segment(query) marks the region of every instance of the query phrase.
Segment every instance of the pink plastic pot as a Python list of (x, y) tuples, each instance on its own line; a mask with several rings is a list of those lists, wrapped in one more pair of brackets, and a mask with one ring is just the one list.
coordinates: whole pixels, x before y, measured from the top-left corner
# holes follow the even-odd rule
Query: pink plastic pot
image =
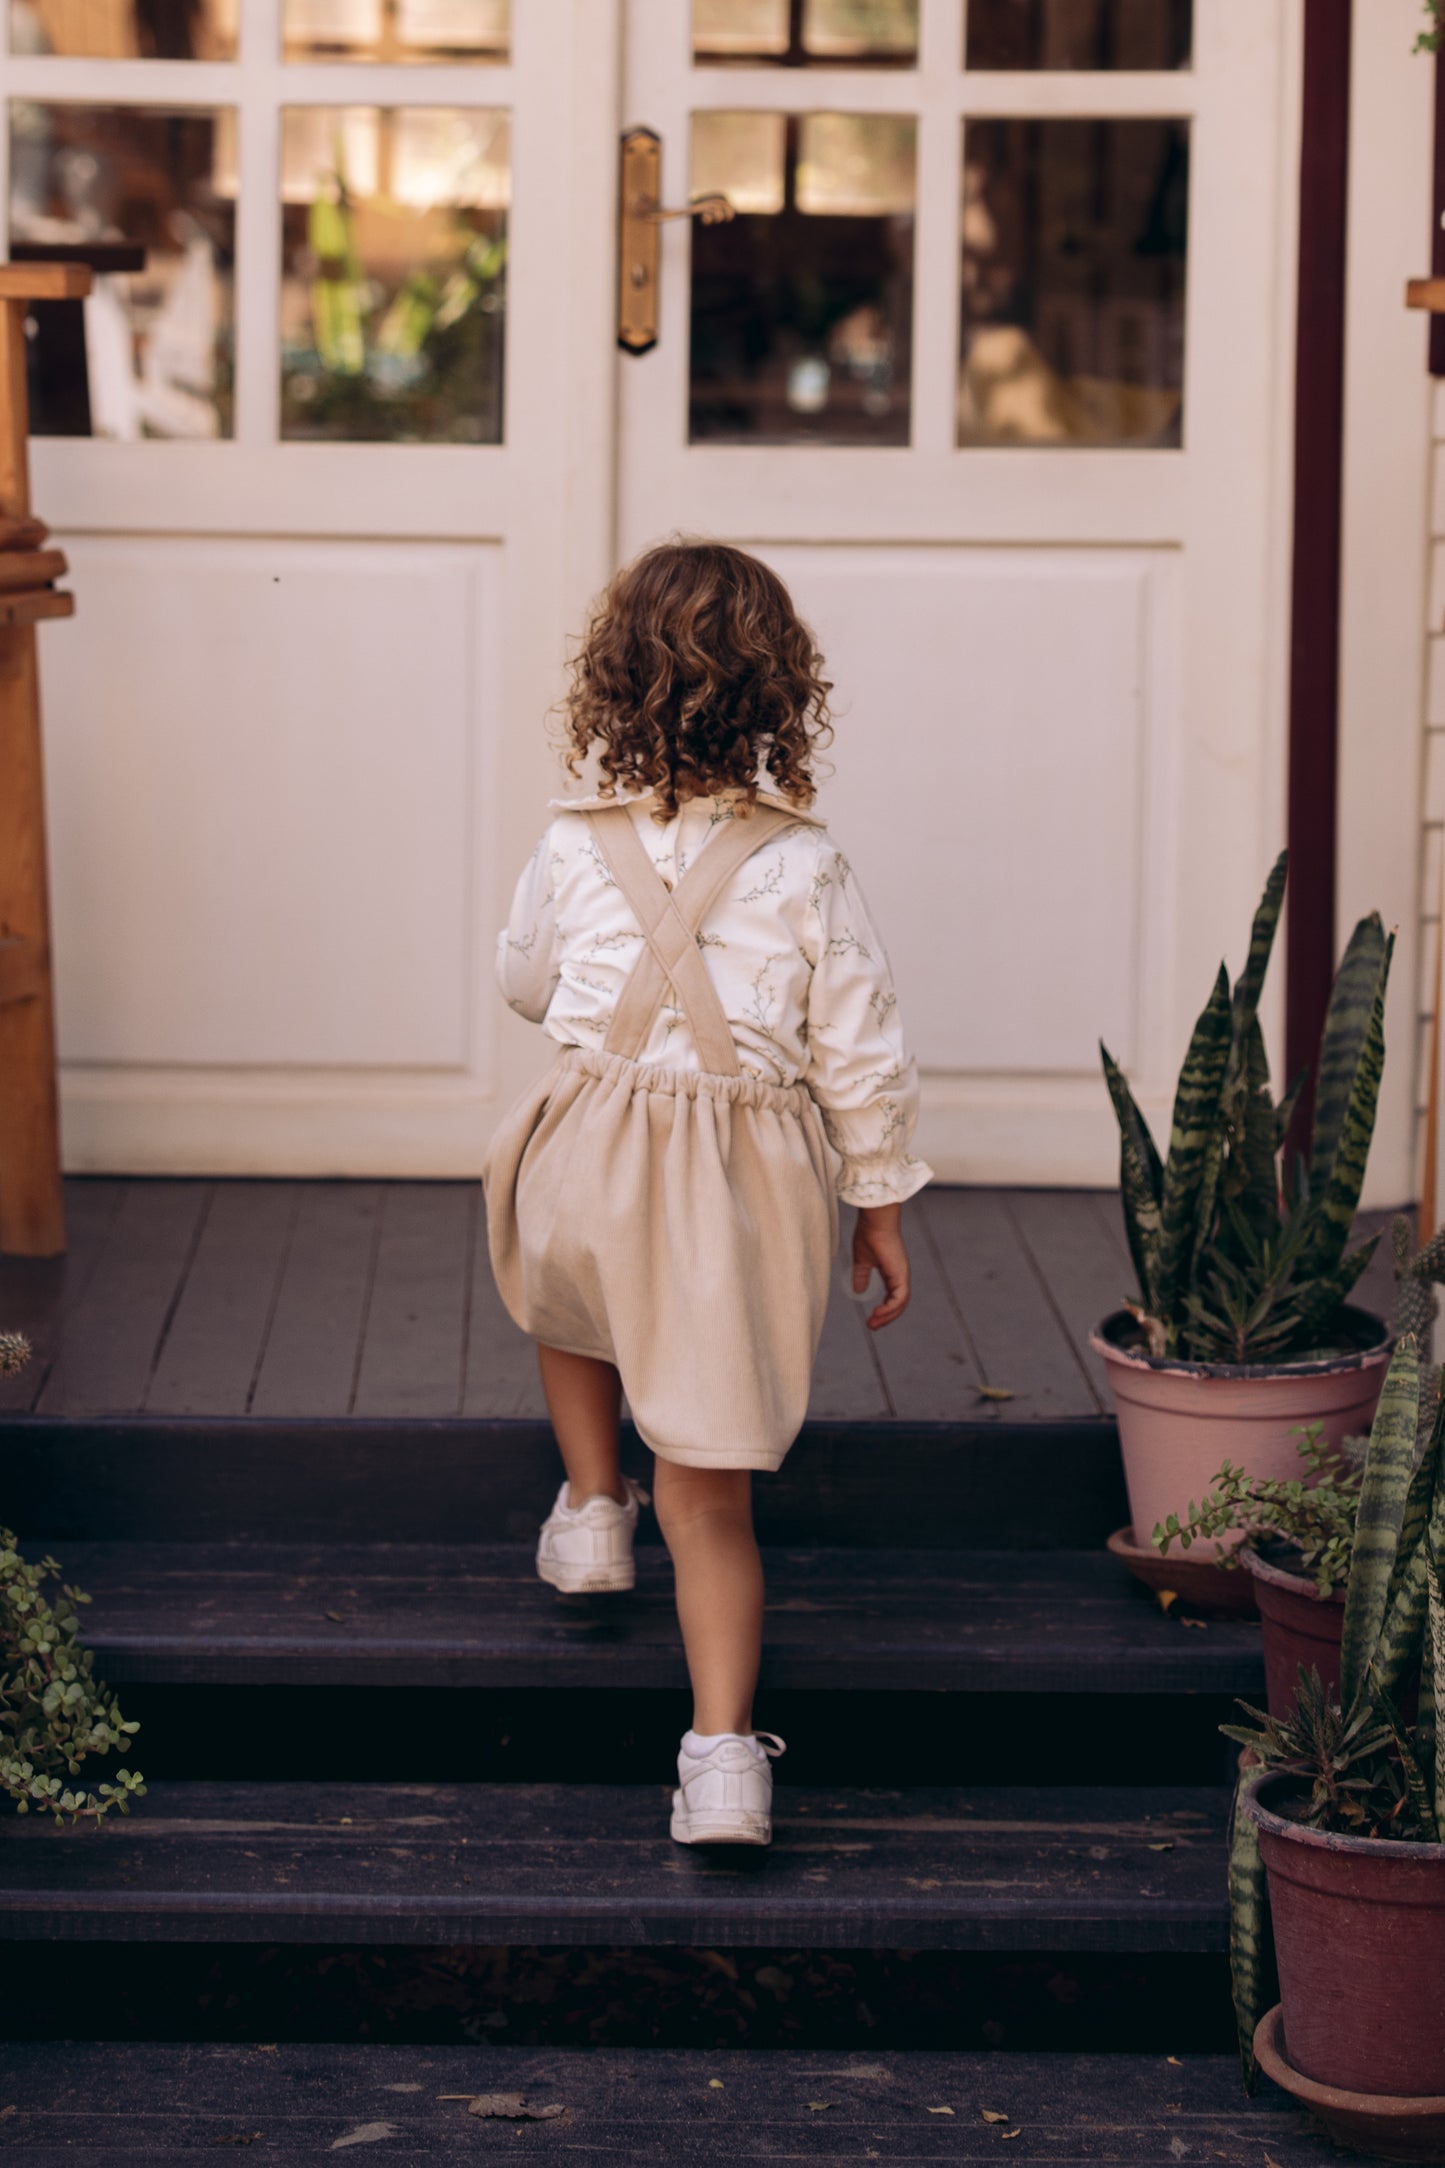
[[(1300, 1473), (1297, 1431), (1317, 1423), (1331, 1447), (1370, 1428), (1394, 1342), (1380, 1319), (1349, 1308), (1343, 1314), (1360, 1345), (1330, 1360), (1273, 1367), (1192, 1363), (1146, 1356), (1128, 1344), (1137, 1328), (1127, 1312), (1114, 1313), (1091, 1337), (1091, 1344), (1107, 1363), (1116, 1406), (1135, 1543), (1149, 1544), (1155, 1528), (1173, 1512), (1183, 1520), (1190, 1502), (1203, 1499), (1226, 1458), (1258, 1478), (1293, 1479)], [(1195, 1544), (1189, 1556), (1208, 1556), (1208, 1547)]]
[(1445, 2096), (1445, 1846), (1360, 1838), (1308, 1830), (1289, 1817), (1297, 1780), (1279, 1775), (1256, 1780), (1243, 1794), (1242, 1809), (1256, 1823), (1267, 1873), (1286, 2040), (1292, 2069), (1317, 2083), (1358, 2093), (1415, 2098)]
[(1262, 1622), (1268, 1710), (1280, 1717), (1295, 1707), (1299, 1667), (1317, 1670), (1328, 1689), (1338, 1690), (1345, 1597), (1343, 1589), (1321, 1598), (1314, 1580), (1285, 1570), (1265, 1560), (1247, 1544), (1241, 1552), (1241, 1563), (1252, 1578), (1255, 1597)]

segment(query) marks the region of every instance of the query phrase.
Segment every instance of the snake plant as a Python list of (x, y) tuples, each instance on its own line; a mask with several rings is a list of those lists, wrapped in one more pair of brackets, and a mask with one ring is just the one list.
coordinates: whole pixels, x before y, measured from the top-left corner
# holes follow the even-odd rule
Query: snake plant
[[(1223, 1727), (1226, 1735), (1251, 1749), (1256, 1766), (1298, 1778), (1301, 1797), (1293, 1811), (1303, 1826), (1379, 1840), (1439, 1842), (1445, 1831), (1445, 1725), (1437, 1721), (1437, 1680), (1445, 1681), (1445, 1451), (1445, 1413), (1438, 1414), (1421, 1451), (1417, 1447), (1423, 1374), (1413, 1338), (1405, 1337), (1396, 1348), (1370, 1436), (1346, 1592), (1339, 1694), (1328, 1693), (1316, 1672), (1300, 1670), (1297, 1708), (1280, 1718), (1243, 1705), (1252, 1725)], [(1231, 1969), (1246, 2087), (1254, 2087), (1253, 2035), (1267, 2001), (1267, 1891), (1256, 1826), (1237, 1799), (1230, 1842)], [(1418, 1681), (1418, 1712), (1411, 1723), (1401, 1715), (1408, 1689)]]
[(1286, 1141), (1304, 1076), (1275, 1103), (1258, 1009), (1285, 893), (1288, 855), (1280, 854), (1256, 912), (1245, 967), (1233, 985), (1223, 964), (1198, 1022), (1179, 1078), (1167, 1154), (1162, 1158), (1121, 1070), (1105, 1046), (1100, 1053), (1120, 1132), (1122, 1205), (1140, 1293), (1129, 1305), (1149, 1354), (1228, 1363), (1287, 1363), (1349, 1344), (1340, 1311), (1373, 1252), (1375, 1240), (1348, 1248), (1375, 1120), (1384, 1056), (1383, 1013), (1393, 942), (1375, 913), (1356, 925), (1334, 981), (1319, 1052), (1309, 1152), (1285, 1166)]

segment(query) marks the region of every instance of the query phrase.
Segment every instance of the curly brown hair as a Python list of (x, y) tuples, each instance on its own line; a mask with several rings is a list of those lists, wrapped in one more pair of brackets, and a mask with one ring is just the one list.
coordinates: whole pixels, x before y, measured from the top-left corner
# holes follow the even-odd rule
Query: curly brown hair
[(602, 793), (609, 796), (618, 787), (655, 790), (661, 819), (672, 818), (684, 799), (726, 791), (740, 793), (747, 807), (756, 799), (760, 766), (782, 797), (803, 808), (815, 797), (811, 756), (831, 735), (821, 653), (777, 574), (735, 546), (705, 540), (677, 540), (652, 548), (617, 574), (596, 607), (572, 669), (572, 684), (564, 703), (568, 768), (575, 777), (591, 747), (598, 747)]

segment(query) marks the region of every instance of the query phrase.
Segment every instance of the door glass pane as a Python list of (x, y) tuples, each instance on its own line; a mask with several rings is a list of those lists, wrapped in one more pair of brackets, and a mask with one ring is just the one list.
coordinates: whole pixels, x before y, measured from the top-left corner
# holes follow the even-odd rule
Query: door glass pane
[(1189, 150), (1188, 121), (1132, 118), (1103, 120), (971, 120), (965, 127), (962, 221), (962, 310), (957, 435), (960, 444), (1064, 444), (1174, 448), (1182, 442)]
[(12, 254), (33, 257), (49, 250), (85, 251), (98, 273), (90, 302), (38, 305), (32, 355), (33, 426), (37, 434), (209, 438), (232, 434), (235, 117), (232, 109), (188, 110), (15, 101), (11, 104), (9, 236)]
[(510, 180), (508, 115), (494, 109), (351, 107), (287, 107), (283, 116), (282, 434), (287, 439), (494, 443), (501, 441), (506, 251)]
[(283, 35), (286, 60), (337, 60), (444, 63), (506, 60), (509, 48), (510, 0), (283, 0)]
[(238, 0), (10, 0), (10, 49), (17, 54), (85, 57), (226, 60), (236, 57)]
[(967, 28), (966, 59), (968, 67), (979, 70), (1155, 71), (1188, 68), (1191, 59), (1193, 0), (965, 0)]
[(724, 192), (740, 215), (727, 224), (693, 227), (690, 342), (690, 442), (906, 445), (909, 439), (916, 123), (903, 115), (698, 113), (693, 116), (691, 193)]
[(700, 63), (758, 63), (887, 66), (912, 65), (917, 58), (919, 0), (693, 0), (693, 57)]

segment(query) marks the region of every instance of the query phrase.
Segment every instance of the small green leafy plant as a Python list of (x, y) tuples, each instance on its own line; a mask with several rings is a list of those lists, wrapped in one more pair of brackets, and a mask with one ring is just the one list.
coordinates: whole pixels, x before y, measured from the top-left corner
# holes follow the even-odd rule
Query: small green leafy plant
[[(60, 1822), (101, 1821), (112, 1809), (125, 1813), (146, 1788), (138, 1771), (123, 1769), (93, 1790), (73, 1782), (89, 1757), (113, 1752), (124, 1756), (139, 1726), (124, 1718), (115, 1697), (93, 1675), (93, 1654), (80, 1643), (78, 1607), (91, 1600), (80, 1590), (65, 1583), (52, 1603), (43, 1592), (46, 1581), (59, 1576), (60, 1568), (51, 1557), (32, 1565), (19, 1555), (14, 1534), (0, 1528), (0, 1795), (13, 1800), (17, 1812), (48, 1811)], [(22, 1334), (0, 1334), (0, 1375), (22, 1370), (31, 1352)]]
[(1348, 1248), (1374, 1127), (1384, 1059), (1384, 1002), (1393, 945), (1377, 913), (1358, 922), (1332, 988), (1316, 1069), (1316, 1097), (1308, 1154), (1285, 1166), (1285, 1145), (1304, 1075), (1275, 1103), (1258, 1009), (1285, 893), (1288, 856), (1279, 856), (1255, 916), (1245, 968), (1232, 986), (1224, 964), (1196, 1026), (1179, 1080), (1167, 1156), (1162, 1159), (1121, 1070), (1103, 1046), (1103, 1066), (1120, 1131), (1123, 1214), (1140, 1293), (1127, 1304), (1148, 1355), (1231, 1364), (1286, 1364), (1324, 1355), (1358, 1344), (1342, 1311), (1379, 1238)]
[[(1415, 1340), (1407, 1335), (1395, 1351), (1369, 1439), (1346, 1589), (1339, 1694), (1328, 1693), (1316, 1672), (1300, 1670), (1296, 1712), (1279, 1718), (1242, 1704), (1251, 1725), (1222, 1727), (1269, 1772), (1293, 1776), (1298, 1786), (1288, 1811), (1305, 1826), (1370, 1839), (1438, 1843), (1445, 1828), (1445, 1724), (1438, 1720), (1437, 1691), (1445, 1694), (1445, 1457), (1439, 1413), (1419, 1453), (1421, 1370)], [(1268, 1934), (1267, 1888), (1256, 1825), (1236, 1801), (1231, 1840), (1231, 1957), (1236, 2015), (1247, 2090), (1254, 2084), (1253, 2034), (1264, 2008), (1264, 1952)], [(1410, 1686), (1417, 1685), (1417, 1713), (1411, 1722), (1401, 1712)]]
[(1205, 1499), (1189, 1503), (1185, 1519), (1173, 1513), (1153, 1530), (1152, 1542), (1166, 1555), (1174, 1541), (1186, 1552), (1197, 1541), (1219, 1542), (1232, 1535), (1238, 1539), (1217, 1554), (1218, 1565), (1238, 1569), (1245, 1542), (1272, 1553), (1277, 1547), (1288, 1552), (1288, 1569), (1313, 1576), (1320, 1596), (1326, 1597), (1347, 1583), (1363, 1477), (1363, 1463), (1346, 1449), (1337, 1453), (1328, 1445), (1317, 1423), (1296, 1433), (1304, 1474), (1293, 1480), (1258, 1479), (1226, 1459)]
[(1425, 0), (1425, 12), (1431, 26), (1419, 33), (1414, 51), (1434, 53), (1439, 51), (1445, 31), (1445, 0)]

